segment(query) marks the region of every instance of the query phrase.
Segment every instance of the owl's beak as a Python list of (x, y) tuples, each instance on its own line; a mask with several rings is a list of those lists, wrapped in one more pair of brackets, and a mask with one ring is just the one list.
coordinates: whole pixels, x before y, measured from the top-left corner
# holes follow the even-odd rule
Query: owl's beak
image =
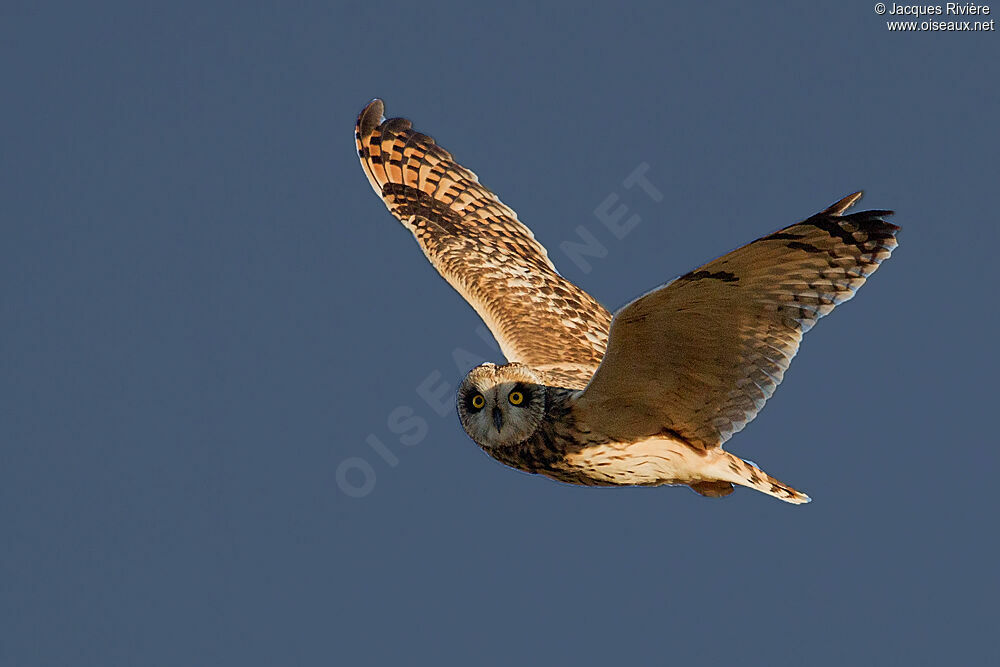
[(495, 425), (498, 432), (500, 432), (502, 428), (503, 422), (503, 416), (501, 411), (498, 407), (494, 407), (492, 413), (493, 421)]

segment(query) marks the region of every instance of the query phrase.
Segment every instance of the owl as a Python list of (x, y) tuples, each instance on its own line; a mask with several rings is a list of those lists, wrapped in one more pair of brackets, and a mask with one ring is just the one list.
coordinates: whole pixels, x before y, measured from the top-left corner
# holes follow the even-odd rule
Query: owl
[(839, 304), (850, 299), (895, 247), (898, 227), (883, 220), (891, 211), (846, 212), (863, 194), (854, 193), (809, 218), (761, 238), (650, 291), (611, 314), (592, 297), (558, 273), (541, 244), (514, 213), (430, 137), (413, 130), (408, 119), (385, 119), (383, 101), (375, 99), (362, 110), (356, 125), (357, 148), (364, 173), (391, 213), (413, 234), (428, 260), (477, 312), (494, 335), (508, 364), (487, 363), (472, 369), (458, 388), (457, 411), (464, 430), (489, 456), (513, 468), (577, 485), (686, 485), (705, 497), (729, 496), (738, 484), (793, 504), (807, 503), (810, 497), (764, 472), (755, 464), (723, 450), (724, 443), (757, 415), (783, 378), (804, 333)]

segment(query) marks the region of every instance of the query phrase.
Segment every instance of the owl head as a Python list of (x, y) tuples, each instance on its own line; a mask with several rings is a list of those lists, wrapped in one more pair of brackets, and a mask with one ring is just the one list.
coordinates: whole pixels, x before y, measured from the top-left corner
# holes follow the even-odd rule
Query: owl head
[(470, 371), (458, 389), (458, 411), (462, 425), (469, 436), (482, 447), (489, 448), (518, 444), (529, 438), (538, 428), (544, 416), (546, 397), (546, 387), (529, 367), (515, 362), (499, 366), (486, 362)]

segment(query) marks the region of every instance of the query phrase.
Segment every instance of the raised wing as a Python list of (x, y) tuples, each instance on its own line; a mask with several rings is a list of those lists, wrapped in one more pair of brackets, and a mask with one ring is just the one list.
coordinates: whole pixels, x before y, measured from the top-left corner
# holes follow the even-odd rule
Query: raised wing
[(433, 266), (466, 299), (487, 324), (508, 360), (521, 362), (550, 372), (568, 386), (583, 388), (604, 355), (611, 315), (589, 295), (559, 275), (530, 230), (518, 221), (516, 214), (479, 182), (475, 174), (456, 163), (448, 152), (436, 145), (432, 138), (413, 130), (408, 119), (383, 119), (384, 104), (376, 98), (359, 114), (356, 130), (357, 145), (363, 169), (376, 193), (380, 195), (391, 213), (411, 231)]
[(576, 401), (577, 418), (613, 436), (626, 440), (664, 433), (682, 437), (697, 447), (719, 446), (753, 419), (777, 387), (796, 352), (803, 334), (837, 305), (849, 299), (895, 248), (898, 227), (881, 219), (891, 211), (871, 211), (842, 215), (862, 195), (859, 191), (817, 215), (751, 243), (665, 285), (625, 306), (614, 316), (607, 353), (591, 382)]

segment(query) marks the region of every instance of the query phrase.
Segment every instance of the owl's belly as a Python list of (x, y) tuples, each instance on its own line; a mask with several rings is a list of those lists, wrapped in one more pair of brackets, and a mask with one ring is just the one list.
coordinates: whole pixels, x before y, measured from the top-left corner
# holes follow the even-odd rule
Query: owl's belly
[(716, 452), (697, 449), (683, 442), (661, 437), (628, 443), (611, 443), (597, 444), (566, 454), (556, 467), (565, 475), (585, 477), (591, 484), (630, 485), (686, 484), (716, 478), (715, 469), (718, 456)]

